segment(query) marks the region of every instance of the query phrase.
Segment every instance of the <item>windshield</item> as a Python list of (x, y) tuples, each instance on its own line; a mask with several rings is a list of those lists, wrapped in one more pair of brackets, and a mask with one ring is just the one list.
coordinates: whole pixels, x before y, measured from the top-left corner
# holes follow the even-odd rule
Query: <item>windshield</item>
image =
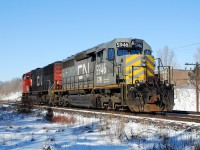
[(142, 50), (128, 49), (118, 49), (117, 54), (119, 55), (117, 56), (129, 55), (138, 54), (142, 54)]

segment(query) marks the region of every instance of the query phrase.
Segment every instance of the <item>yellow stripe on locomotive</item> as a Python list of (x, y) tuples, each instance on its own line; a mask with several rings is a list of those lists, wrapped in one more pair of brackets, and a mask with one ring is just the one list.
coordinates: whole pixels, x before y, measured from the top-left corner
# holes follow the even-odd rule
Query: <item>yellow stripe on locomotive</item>
[(153, 56), (149, 55), (146, 55), (138, 54), (136, 55), (132, 55), (127, 57), (126, 60), (125, 67), (125, 71), (124, 71), (126, 75), (125, 80), (126, 78), (126, 84), (134, 84), (136, 80), (143, 81), (143, 82), (147, 80), (147, 77), (154, 76), (155, 63), (154, 60)]

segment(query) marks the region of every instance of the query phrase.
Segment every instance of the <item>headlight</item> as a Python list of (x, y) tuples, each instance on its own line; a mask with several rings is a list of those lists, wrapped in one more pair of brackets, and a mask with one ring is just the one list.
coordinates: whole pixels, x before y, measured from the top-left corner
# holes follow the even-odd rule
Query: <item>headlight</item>
[(142, 66), (146, 66), (146, 57), (143, 57), (142, 60)]
[(170, 87), (169, 86), (168, 80), (165, 80), (164, 82), (164, 86), (166, 87)]
[(139, 81), (137, 79), (135, 82), (136, 87), (139, 87), (140, 85)]

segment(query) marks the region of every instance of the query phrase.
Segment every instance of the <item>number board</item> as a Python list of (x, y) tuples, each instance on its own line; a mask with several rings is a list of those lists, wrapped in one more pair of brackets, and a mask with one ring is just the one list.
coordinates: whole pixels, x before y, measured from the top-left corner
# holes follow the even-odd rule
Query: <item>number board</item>
[(141, 50), (142, 48), (143, 50), (143, 44), (142, 40), (133, 40), (131, 44), (132, 44), (132, 48)]
[(127, 42), (117, 42), (116, 45), (117, 48), (122, 47), (129, 47), (129, 43)]

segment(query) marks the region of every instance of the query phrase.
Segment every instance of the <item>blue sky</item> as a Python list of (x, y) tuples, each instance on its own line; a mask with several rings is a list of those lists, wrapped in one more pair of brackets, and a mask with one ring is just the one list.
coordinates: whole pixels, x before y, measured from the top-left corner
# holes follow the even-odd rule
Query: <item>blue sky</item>
[[(162, 49), (166, 46), (172, 49), (195, 43), (200, 43), (200, 1), (198, 0), (141, 0), (68, 0), (28, 0), (0, 0), (0, 62), (1, 66), (0, 81), (5, 81), (17, 77), (21, 78), (22, 74), (36, 68), (41, 67), (58, 60), (62, 60), (75, 53), (94, 46), (98, 44), (112, 40), (114, 38), (139, 38), (143, 39), (150, 44), (155, 54), (158, 49)], [(174, 49), (176, 60), (180, 68), (184, 68), (184, 62), (195, 62), (194, 55), (200, 46), (200, 44), (196, 44), (192, 46)]]

